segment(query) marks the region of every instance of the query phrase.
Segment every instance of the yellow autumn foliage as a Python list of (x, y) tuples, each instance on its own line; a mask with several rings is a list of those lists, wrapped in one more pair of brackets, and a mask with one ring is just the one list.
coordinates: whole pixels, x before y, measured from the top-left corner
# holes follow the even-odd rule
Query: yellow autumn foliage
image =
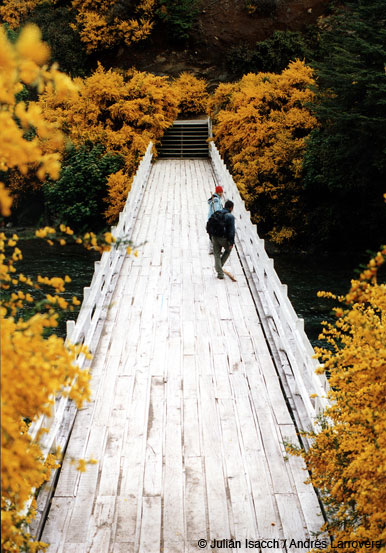
[[(45, 339), (46, 330), (57, 327), (56, 309), (62, 307), (59, 295), (47, 294), (44, 304), (44, 314), (38, 312), (27, 320), (20, 318), (20, 309), (34, 301), (31, 293), (16, 289), (20, 285), (35, 286), (31, 279), (17, 272), (16, 264), (22, 257), (16, 234), (10, 237), (0, 233), (0, 289), (4, 298), (0, 309), (1, 329), (1, 458), (2, 480), (1, 505), (2, 516), (1, 527), (1, 552), (37, 551), (41, 546), (28, 535), (25, 523), (33, 513), (33, 508), (27, 518), (23, 511), (33, 492), (48, 476), (50, 468), (56, 464), (53, 455), (44, 461), (38, 442), (31, 440), (26, 421), (32, 421), (49, 412), (53, 396), (58, 393), (68, 393), (79, 405), (88, 395), (88, 373), (79, 370), (75, 363), (79, 348), (64, 345), (64, 340), (53, 335)], [(15, 96), (26, 84), (42, 92), (55, 89), (59, 102), (70, 97), (74, 91), (74, 86), (69, 78), (59, 72), (55, 66), (47, 69), (49, 50), (41, 40), (39, 30), (34, 26), (27, 26), (21, 33), (15, 45), (9, 42), (2, 27), (0, 30), (0, 123), (2, 131), (0, 135), (0, 169), (5, 172), (10, 169), (17, 169), (22, 176), (32, 169), (43, 180), (47, 174), (52, 178), (58, 177), (60, 166), (60, 149), (63, 143), (63, 135), (55, 123), (47, 120), (37, 102), (18, 103)], [(4, 184), (0, 182), (0, 215), (9, 216), (12, 203), (11, 195)], [(41, 277), (40, 285), (48, 286), (59, 293), (68, 279)], [(30, 140), (25, 139), (25, 132), (33, 128), (36, 136)], [(71, 390), (66, 388), (75, 379), (75, 383)]]
[(152, 17), (156, 0), (143, 0), (131, 3), (124, 7), (118, 0), (72, 0), (72, 5), (76, 15), (76, 23), (73, 27), (78, 29), (82, 41), (86, 46), (88, 54), (98, 49), (110, 48), (119, 43), (129, 45), (144, 39), (150, 34), (153, 26)]
[(43, 461), (38, 443), (31, 441), (24, 419), (34, 420), (43, 413), (49, 415), (53, 394), (66, 393), (65, 387), (76, 377), (76, 382), (69, 395), (79, 403), (88, 396), (88, 374), (78, 369), (74, 363), (77, 352), (75, 348), (65, 348), (62, 339), (54, 335), (45, 340), (42, 336), (45, 330), (56, 326), (56, 317), (38, 314), (26, 321), (16, 321), (11, 317), (6, 317), (4, 308), (1, 313), (1, 384), (2, 388), (1, 413), (1, 455), (2, 489), (1, 507), (2, 511), (1, 533), (2, 551), (17, 552), (32, 541), (23, 527), (23, 518), (22, 511), (34, 488), (39, 488), (43, 482), (49, 478), (49, 470)]
[[(320, 371), (329, 371), (331, 405), (325, 412), (321, 423), (322, 431), (307, 433), (313, 444), (307, 453), (301, 452), (311, 473), (311, 481), (321, 492), (329, 517), (326, 528), (333, 537), (333, 545), (323, 551), (330, 552), (337, 551), (334, 547), (338, 542), (364, 540), (383, 542), (383, 546), (370, 548), (382, 552), (386, 551), (386, 319), (386, 284), (378, 281), (379, 270), (386, 260), (386, 246), (373, 257), (358, 279), (352, 280), (349, 293), (339, 298), (341, 306), (335, 309), (337, 317), (336, 323), (326, 325), (320, 338), (326, 340), (328, 347), (317, 349), (317, 353), (324, 366)], [(319, 293), (323, 296), (335, 298), (331, 293)], [(355, 548), (349, 547), (345, 551), (354, 552)]]
[(107, 209), (105, 213), (107, 220), (112, 220), (116, 219), (116, 214), (120, 212), (126, 201), (128, 192), (132, 181), (122, 170), (120, 170), (110, 175), (107, 182), (108, 197), (110, 201)]
[[(119, 44), (129, 45), (144, 39), (150, 35), (153, 27), (153, 17), (155, 5), (155, 0), (143, 0), (129, 3), (125, 6), (118, 0), (72, 0), (71, 4), (75, 18), (72, 27), (79, 32), (81, 40), (84, 44), (88, 53), (103, 49), (107, 49)], [(31, 14), (41, 4), (55, 4), (57, 0), (4, 0), (0, 8), (0, 22), (6, 22), (12, 29), (16, 29), (26, 22)]]
[(205, 80), (196, 78), (195, 76), (187, 72), (183, 72), (173, 83), (173, 87), (177, 92), (179, 96), (179, 110), (181, 115), (185, 116), (198, 115), (196, 114), (206, 113), (208, 99), (207, 84)]
[(12, 29), (16, 29), (20, 27), (20, 26), (39, 4), (46, 3), (51, 0), (3, 0), (2, 4), (0, 7), (0, 23), (6, 22)]
[(177, 116), (179, 97), (166, 78), (134, 70), (127, 73), (104, 69), (100, 64), (96, 70), (89, 78), (75, 80), (79, 88), (79, 93), (76, 99), (69, 101), (58, 100), (54, 90), (48, 91), (41, 96), (40, 105), (46, 117), (60, 126), (75, 144), (81, 144), (88, 141), (102, 144), (108, 153), (114, 153), (123, 156), (125, 165), (123, 173), (109, 181), (106, 216), (109, 223), (114, 222), (123, 206), (134, 174), (150, 140), (156, 142), (160, 140), (166, 128), (170, 126)]
[[(71, 97), (74, 87), (69, 77), (58, 71), (55, 65), (48, 69), (44, 64), (48, 61), (49, 53), (48, 47), (42, 42), (39, 29), (33, 25), (28, 25), (21, 33), (14, 46), (8, 40), (2, 27), (0, 29), (0, 126), (2, 130), (0, 137), (0, 170), (5, 172), (16, 167), (24, 175), (31, 167), (35, 170), (39, 178), (43, 180), (47, 174), (52, 178), (58, 178), (60, 163), (60, 150), (63, 145), (63, 136), (55, 123), (47, 120), (43, 115), (38, 102), (30, 101), (28, 105), (23, 102), (17, 102), (15, 95), (23, 89), (23, 85), (34, 86), (40, 93), (49, 88), (55, 91), (58, 101)], [(24, 133), (32, 128), (36, 131), (34, 138), (27, 140)]]
[(281, 74), (268, 73), (250, 74), (246, 75), (237, 83), (220, 84), (209, 101), (208, 108), (214, 123), (213, 129), (214, 137), (221, 153), (229, 164), (241, 193), (253, 215), (254, 222), (258, 223), (261, 231), (269, 235), (274, 242), (280, 243), (294, 237), (298, 229), (304, 226), (305, 216), (302, 206), (301, 172), (306, 138), (317, 122), (305, 105), (313, 99), (313, 93), (309, 87), (314, 84), (312, 69), (300, 61), (291, 62)]

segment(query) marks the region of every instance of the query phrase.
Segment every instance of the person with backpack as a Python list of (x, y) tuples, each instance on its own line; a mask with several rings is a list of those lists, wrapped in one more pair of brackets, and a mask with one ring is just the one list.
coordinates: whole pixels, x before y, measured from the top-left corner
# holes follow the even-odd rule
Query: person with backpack
[(234, 204), (231, 200), (227, 200), (223, 209), (215, 211), (209, 219), (207, 223), (207, 230), (212, 242), (215, 261), (215, 269), (217, 273), (217, 278), (224, 279), (224, 275), (223, 266), (229, 257), (229, 256), (234, 245), (235, 231), (235, 218), (232, 213)]
[[(216, 186), (215, 191), (215, 192), (208, 200), (209, 211), (208, 212), (208, 220), (214, 212), (223, 209), (221, 198), (223, 194), (223, 188), (220, 186)], [(211, 239), (209, 242), (209, 254), (213, 254), (213, 245)]]

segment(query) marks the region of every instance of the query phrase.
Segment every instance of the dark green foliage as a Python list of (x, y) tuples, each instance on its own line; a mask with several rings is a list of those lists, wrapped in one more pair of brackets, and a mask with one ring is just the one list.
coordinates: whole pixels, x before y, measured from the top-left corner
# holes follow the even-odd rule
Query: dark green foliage
[(73, 77), (78, 76), (84, 76), (90, 72), (91, 68), (87, 56), (85, 50), (78, 33), (69, 26), (76, 21), (70, 8), (63, 6), (52, 6), (52, 4), (46, 3), (44, 4), (38, 4), (28, 20), (38, 25), (42, 33), (43, 40), (48, 43), (51, 49), (51, 62), (58, 62), (60, 70), (69, 74)]
[(311, 232), (315, 238), (331, 242), (337, 235), (348, 244), (376, 245), (385, 240), (385, 210), (382, 196), (385, 191), (386, 175), (386, 79), (385, 72), (386, 50), (386, 3), (382, 0), (359, 0), (354, 3), (349, 1), (341, 12), (331, 19), (329, 29), (322, 34), (320, 48), (323, 55), (318, 63), (314, 63), (318, 76), (319, 92), (313, 110), (320, 122), (320, 128), (313, 131), (310, 137), (304, 162), (305, 185), (311, 206), (316, 206), (311, 215)]
[(251, 72), (255, 73), (262, 72), (273, 72), (278, 73), (287, 67), (289, 62), (298, 59), (303, 59), (308, 58), (310, 49), (309, 44), (313, 39), (311, 30), (306, 37), (300, 32), (284, 31), (276, 31), (270, 38), (264, 41), (256, 43), (256, 47), (252, 49), (245, 45), (238, 46), (231, 49), (226, 61), (228, 69), (235, 78), (240, 78), (245, 74)]
[(172, 39), (176, 41), (182, 41), (188, 39), (191, 34), (197, 19), (199, 11), (198, 6), (198, 0), (159, 0), (158, 3), (157, 15), (161, 21), (165, 23)]
[(107, 196), (106, 183), (109, 175), (119, 170), (123, 165), (123, 160), (119, 155), (104, 154), (104, 148), (100, 145), (85, 145), (77, 149), (73, 145), (68, 150), (63, 161), (60, 176), (57, 181), (48, 181), (43, 188), (46, 206), (50, 216), (54, 223), (62, 223), (68, 225), (75, 230), (87, 229), (98, 229), (104, 226), (103, 213), (106, 207), (103, 200)]
[(16, 43), (16, 41), (18, 37), (18, 32), (17, 32), (9, 27), (8, 23), (3, 23), (3, 25), (2, 26), (5, 31), (6, 35), (8, 39), (12, 44)]

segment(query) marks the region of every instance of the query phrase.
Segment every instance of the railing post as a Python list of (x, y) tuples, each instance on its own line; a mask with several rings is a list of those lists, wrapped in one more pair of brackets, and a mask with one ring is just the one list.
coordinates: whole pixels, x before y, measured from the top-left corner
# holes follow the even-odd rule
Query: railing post
[(71, 341), (71, 337), (74, 331), (75, 327), (75, 321), (73, 320), (70, 320), (66, 321), (66, 337), (68, 341)]

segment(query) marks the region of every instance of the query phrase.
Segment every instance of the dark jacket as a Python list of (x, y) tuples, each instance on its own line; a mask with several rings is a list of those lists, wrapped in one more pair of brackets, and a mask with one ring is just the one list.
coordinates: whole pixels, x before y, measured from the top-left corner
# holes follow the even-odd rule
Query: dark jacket
[(225, 224), (226, 234), (225, 236), (229, 243), (233, 245), (234, 244), (235, 232), (235, 218), (231, 212), (227, 209), (223, 208), (220, 212), (225, 214), (224, 219)]

